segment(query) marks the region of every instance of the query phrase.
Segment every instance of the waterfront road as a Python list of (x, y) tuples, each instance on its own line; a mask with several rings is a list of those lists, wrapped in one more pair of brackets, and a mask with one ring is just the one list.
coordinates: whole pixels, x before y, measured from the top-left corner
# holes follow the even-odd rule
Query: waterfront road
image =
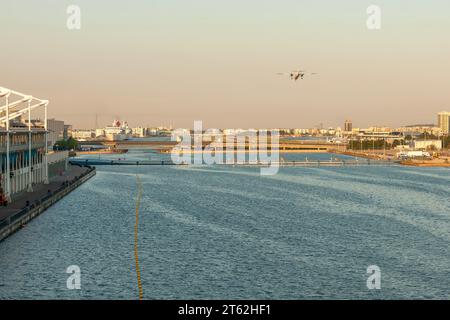
[(13, 215), (21, 210), (27, 206), (27, 200), (31, 205), (37, 200), (45, 196), (50, 192), (53, 192), (59, 188), (63, 183), (68, 182), (75, 180), (79, 176), (90, 169), (86, 167), (82, 167), (74, 165), (69, 165), (67, 171), (63, 174), (52, 178), (48, 185), (41, 184), (33, 186), (33, 192), (23, 192), (18, 195), (14, 197), (12, 202), (6, 206), (0, 206), (0, 221), (1, 221)]

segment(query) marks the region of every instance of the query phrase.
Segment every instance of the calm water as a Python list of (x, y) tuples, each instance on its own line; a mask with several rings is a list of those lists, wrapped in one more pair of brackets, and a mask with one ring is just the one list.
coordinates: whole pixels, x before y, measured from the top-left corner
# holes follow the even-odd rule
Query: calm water
[[(282, 168), (277, 176), (261, 177), (257, 168), (193, 167), (99, 167), (97, 175), (17, 233), (0, 244), (0, 298), (51, 299), (55, 298), (72, 299), (100, 298), (136, 299), (138, 294), (133, 255), (133, 234), (137, 188), (136, 175), (140, 176), (144, 191), (141, 204), (139, 233), (139, 249), (144, 295), (146, 299), (289, 299), (328, 298), (347, 299), (356, 298), (371, 299), (418, 298), (449, 299), (450, 292), (450, 170), (430, 168), (366, 167), (309, 168)], [(82, 290), (66, 290), (66, 268), (70, 265), (79, 265), (82, 273)], [(379, 265), (382, 273), (382, 289), (374, 291), (366, 288), (366, 270), (369, 265)], [(159, 155), (146, 153), (126, 154), (127, 159), (153, 159)], [(329, 159), (331, 155), (309, 155), (309, 159)]]

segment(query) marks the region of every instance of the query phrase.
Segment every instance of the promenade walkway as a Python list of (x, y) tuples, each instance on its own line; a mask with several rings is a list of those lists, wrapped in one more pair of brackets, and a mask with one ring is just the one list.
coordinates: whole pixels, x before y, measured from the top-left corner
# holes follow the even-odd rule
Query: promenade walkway
[(14, 197), (12, 202), (6, 206), (0, 206), (0, 220), (1, 221), (13, 215), (21, 210), (27, 206), (27, 200), (31, 204), (45, 196), (50, 192), (53, 192), (60, 188), (62, 184), (76, 180), (76, 176), (77, 177), (89, 170), (90, 169), (86, 167), (82, 167), (74, 165), (69, 165), (67, 170), (64, 174), (59, 176), (53, 177), (48, 185), (41, 184), (33, 186), (33, 192), (29, 193), (25, 191), (19, 194)]

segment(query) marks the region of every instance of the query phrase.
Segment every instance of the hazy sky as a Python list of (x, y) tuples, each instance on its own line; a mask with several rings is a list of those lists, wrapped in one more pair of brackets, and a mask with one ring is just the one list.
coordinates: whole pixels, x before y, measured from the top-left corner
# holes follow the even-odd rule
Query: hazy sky
[[(436, 123), (436, 112), (450, 109), (450, 0), (308, 0), (132, 0), (128, 1), (98, 0), (1, 0), (0, 21), (0, 85), (50, 100), (49, 114), (81, 128), (93, 128), (97, 112), (99, 125), (105, 125), (117, 117), (134, 125), (172, 125), (176, 127), (192, 127), (194, 120), (204, 120), (204, 127), (287, 127), (342, 126), (346, 118), (352, 119), (356, 128), (371, 125), (400, 125), (418, 123)], [(366, 28), (367, 8), (372, 3), (382, 8), (382, 30), (372, 32)], [(82, 13), (82, 26), (80, 31), (68, 31), (66, 9), (69, 4), (79, 5)], [(321, 75), (295, 83), (275, 73), (303, 68)]]

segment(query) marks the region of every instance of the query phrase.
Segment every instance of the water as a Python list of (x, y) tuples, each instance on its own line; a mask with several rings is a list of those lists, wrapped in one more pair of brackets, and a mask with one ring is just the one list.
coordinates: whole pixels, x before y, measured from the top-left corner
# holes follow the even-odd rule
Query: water
[[(450, 170), (443, 168), (376, 167), (282, 168), (277, 176), (261, 177), (258, 168), (204, 167), (106, 167), (98, 167), (97, 176), (76, 190), (18, 232), (0, 244), (0, 298), (5, 299), (137, 299), (138, 295), (133, 248), (133, 244), (137, 188), (136, 175), (140, 176), (143, 186), (139, 230), (139, 253), (144, 297), (148, 299), (419, 299), (448, 299), (450, 286)], [(65, 269), (71, 265), (79, 265), (82, 273), (82, 290), (67, 290)], [(379, 265), (382, 275), (381, 290), (367, 290), (368, 265)], [(125, 156), (129, 159), (147, 159), (161, 155), (137, 152)], [(330, 155), (307, 155), (311, 159)]]

